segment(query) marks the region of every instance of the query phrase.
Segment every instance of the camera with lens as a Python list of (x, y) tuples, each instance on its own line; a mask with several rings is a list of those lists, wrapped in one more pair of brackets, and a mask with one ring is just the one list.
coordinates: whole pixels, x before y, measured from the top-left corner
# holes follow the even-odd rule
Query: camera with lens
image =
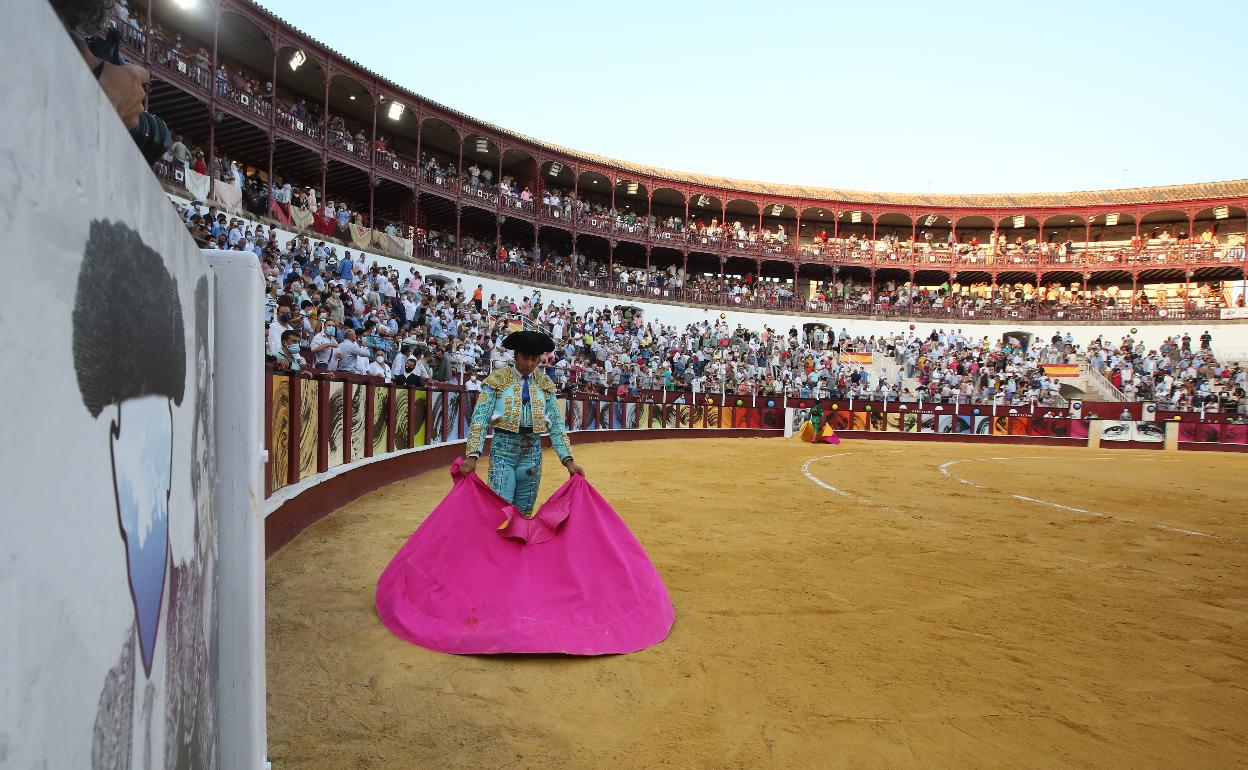
[[(172, 145), (172, 134), (166, 123), (160, 118), (146, 111), (141, 113), (137, 124), (129, 130), (131, 137), (147, 163), (151, 165), (163, 155)], [(86, 45), (93, 55), (105, 62), (118, 66), (124, 66), (126, 62), (120, 51), (121, 36), (117, 27), (110, 27), (104, 36), (96, 36), (85, 38)]]

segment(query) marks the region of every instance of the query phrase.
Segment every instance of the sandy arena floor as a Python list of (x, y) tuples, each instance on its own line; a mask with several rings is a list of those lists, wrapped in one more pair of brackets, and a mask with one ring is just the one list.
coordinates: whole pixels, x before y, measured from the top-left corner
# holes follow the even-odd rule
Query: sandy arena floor
[[(1248, 766), (1248, 458), (1241, 454), (1143, 452), (866, 441), (819, 447), (778, 439), (689, 439), (584, 446), (576, 454), (592, 481), (632, 527), (665, 578), (678, 614), (671, 636), (661, 645), (634, 655), (589, 659), (550, 657), (460, 657), (430, 652), (393, 638), (376, 618), (372, 594), (389, 559), (451, 486), (446, 472), (427, 473), (363, 497), (310, 529), (268, 561), (269, 740), (274, 769), (435, 768), (1219, 768)], [(542, 500), (567, 478), (548, 455)]]

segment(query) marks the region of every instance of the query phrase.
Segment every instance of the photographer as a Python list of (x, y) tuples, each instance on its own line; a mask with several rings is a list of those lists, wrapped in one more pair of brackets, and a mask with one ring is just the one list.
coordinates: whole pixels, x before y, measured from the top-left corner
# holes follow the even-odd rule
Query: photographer
[(70, 35), (87, 65), (91, 70), (148, 164), (154, 163), (172, 145), (172, 137), (166, 123), (143, 109), (151, 74), (143, 67), (125, 62), (119, 53), (120, 35), (116, 28), (106, 29), (106, 16), (115, 4), (115, 0), (51, 0), (51, 6)]

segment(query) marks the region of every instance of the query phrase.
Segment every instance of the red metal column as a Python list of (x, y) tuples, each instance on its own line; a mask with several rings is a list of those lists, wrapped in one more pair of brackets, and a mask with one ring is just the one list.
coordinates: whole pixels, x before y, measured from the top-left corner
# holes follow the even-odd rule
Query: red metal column
[(387, 423), (388, 427), (387, 446), (387, 452), (394, 452), (396, 448), (395, 436), (396, 428), (396, 415), (397, 409), (395, 400), (397, 396), (396, 387), (392, 384), (384, 386), (388, 389), (387, 410)]
[(211, 178), (209, 191), (217, 184), (218, 175), (215, 170), (215, 127), (217, 123), (215, 106), (216, 96), (216, 68), (218, 64), (218, 44), (220, 13), (218, 8), (214, 3), (213, 12), (213, 46), (211, 62), (209, 101), (209, 145), (208, 172)]
[(329, 467), (328, 463), (329, 437), (330, 388), (328, 380), (320, 379), (317, 383), (318, 407), (318, 435), (317, 458), (317, 469), (318, 473), (326, 472)]
[(328, 139), (330, 118), (329, 109), (329, 95), (331, 74), (326, 63), (322, 68), (325, 79), (323, 95), (322, 125), (321, 130), (322, 138), (322, 165), (321, 196), (318, 201), (319, 205), (324, 206), (327, 201), (327, 191)]
[(288, 402), (289, 406), (288, 425), (288, 449), (287, 484), (293, 484), (299, 482), (302, 423), (302, 396), (301, 379), (297, 374), (283, 375), (288, 377)]
[(364, 224), (369, 228), (373, 228), (375, 223), (374, 214), (375, 192), (377, 180), (376, 173), (377, 117), (380, 95), (375, 93), (372, 94), (373, 110), (371, 140), (369, 148), (369, 208), (368, 221)]
[(270, 39), (273, 44), (273, 59), (271, 75), (272, 90), (268, 107), (269, 113), (269, 121), (268, 142), (269, 146), (268, 181), (270, 188), (270, 195), (275, 182), (274, 165), (276, 134), (276, 106), (277, 96), (278, 52), (276, 26), (270, 33)]
[(364, 457), (371, 457), (373, 454), (374, 436), (374, 427), (373, 418), (376, 386), (371, 383), (365, 385), (364, 412)]

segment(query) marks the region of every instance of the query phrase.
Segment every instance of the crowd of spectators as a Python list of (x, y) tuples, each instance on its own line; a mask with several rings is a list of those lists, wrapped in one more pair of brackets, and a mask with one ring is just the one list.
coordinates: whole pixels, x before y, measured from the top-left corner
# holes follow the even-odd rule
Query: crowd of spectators
[(1224, 304), (1221, 290), (1208, 281), (1195, 281), (1187, 288), (1164, 285), (1136, 292), (1113, 285), (1090, 286), (1086, 284), (1011, 282), (1001, 283), (944, 281), (936, 286), (921, 286), (908, 282), (883, 279), (875, 286), (848, 278), (818, 284), (811, 298), (810, 308), (825, 311), (846, 311), (871, 314), (928, 314), (942, 311), (968, 318), (991, 313), (996, 316), (1035, 313), (1060, 319), (1070, 309), (1077, 309), (1084, 314), (1091, 312), (1103, 317), (1155, 314), (1177, 302), (1189, 304), (1196, 311), (1212, 310)]
[(1100, 372), (1127, 401), (1153, 401), (1160, 409), (1189, 410), (1235, 411), (1245, 401), (1248, 373), (1239, 364), (1229, 365), (1219, 361), (1212, 348), (1212, 334), (1206, 329), (1198, 339), (1199, 346), (1194, 350), (1191, 334), (1168, 338), (1155, 349), (1148, 349), (1143, 344), (1128, 337), (1116, 343), (1106, 341), (1099, 337), (1089, 345), (1088, 365)]
[[(275, 369), (338, 371), (407, 384), (462, 383), (475, 390), (488, 371), (510, 360), (502, 339), (521, 322), (548, 331), (559, 346), (543, 365), (564, 390), (634, 395), (643, 390), (732, 393), (754, 397), (777, 395), (971, 403), (1062, 405), (1058, 380), (1045, 373), (1046, 365), (1076, 363), (1083, 350), (1070, 333), (1043, 340), (977, 338), (956, 328), (923, 335), (861, 336), (813, 325), (803, 330), (748, 329), (717, 318), (682, 326), (648, 318), (630, 306), (592, 308), (584, 312), (545, 302), (537, 289), (525, 297), (485, 296), (481, 287), (427, 279), (413, 266), (404, 274), (328, 242), (295, 235), (281, 244), (275, 230), (218, 211), (178, 206), (190, 229), (215, 247), (255, 252), (265, 278), (266, 350)], [(1207, 333), (1195, 355), (1188, 341), (1170, 341), (1151, 352), (1129, 337), (1113, 348), (1098, 338), (1087, 347), (1089, 363), (1105, 372), (1128, 398), (1155, 399), (1165, 407), (1234, 409), (1243, 397), (1244, 370), (1217, 365)], [(871, 353), (869, 367), (847, 353)]]

